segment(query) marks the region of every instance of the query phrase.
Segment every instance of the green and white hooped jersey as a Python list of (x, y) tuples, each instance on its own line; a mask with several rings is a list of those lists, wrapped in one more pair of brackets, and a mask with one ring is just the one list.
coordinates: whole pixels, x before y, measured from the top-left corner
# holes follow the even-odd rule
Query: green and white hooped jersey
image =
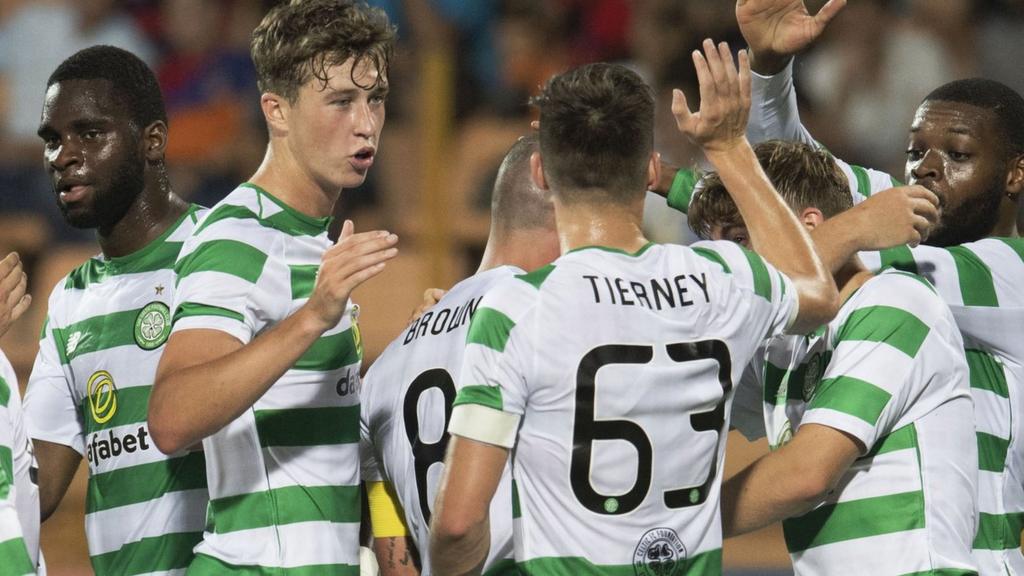
[(36, 465), (24, 425), (20, 394), (16, 375), (7, 358), (0, 351), (0, 576), (21, 576), (25, 574), (34, 574), (39, 561), (39, 528), (40, 522), (38, 489), (31, 477)]
[(192, 548), (200, 539), (205, 520), (207, 494), (202, 452), (183, 452), (168, 456), (160, 452), (150, 438), (146, 421), (149, 396), (162, 350), (170, 332), (170, 307), (175, 287), (173, 266), (184, 240), (189, 236), (202, 212), (194, 205), (180, 220), (147, 246), (128, 256), (112, 258), (94, 257), (71, 272), (51, 291), (47, 319), (27, 390), (25, 406), (30, 437), (72, 447), (87, 460), (89, 475), (86, 503), (86, 533), (92, 565), (97, 575), (182, 574), (193, 557)]
[[(210, 522), (188, 574), (254, 573), (267, 571), (277, 574), (358, 574), (360, 505), (359, 466), (359, 402), (361, 347), (356, 319), (357, 308), (352, 306), (337, 326), (327, 331), (252, 407), (219, 431), (203, 440), (210, 497)], [(198, 328), (224, 331), (246, 344), (296, 311), (311, 295), (322, 256), (332, 244), (327, 235), (329, 218), (313, 218), (299, 213), (256, 186), (243, 184), (210, 210), (184, 246), (176, 266), (178, 285), (174, 302), (174, 332)]]
[(976, 567), (970, 553), (977, 520), (977, 447), (975, 443), (973, 413), (963, 344), (952, 315), (925, 280), (891, 269), (866, 282), (844, 304), (834, 320), (811, 336), (773, 339), (758, 369), (763, 391), (763, 421), (743, 423), (740, 410), (733, 412), (738, 429), (753, 438), (760, 423), (773, 449), (783, 445), (804, 424), (826, 425), (860, 440), (867, 452), (857, 459), (824, 502), (806, 514), (783, 522), (785, 539), (797, 575), (851, 575), (974, 574)]
[(720, 481), (733, 385), (763, 338), (782, 333), (796, 315), (796, 292), (789, 280), (753, 253), (728, 242), (701, 242), (691, 247), (648, 244), (634, 254), (594, 246), (569, 252), (548, 266), (500, 283), (483, 297), (470, 327), (450, 433), (513, 449), (513, 506), (516, 562), (525, 574), (658, 574), (715, 575), (721, 573)]
[[(364, 447), (363, 477), (365, 481), (387, 480), (392, 484), (403, 508), (406, 524), (418, 548), (424, 575), (430, 574), (429, 536), (430, 517), (443, 470), (448, 437), (447, 429), (461, 369), (470, 322), (484, 294), (498, 282), (524, 272), (514, 266), (502, 266), (475, 275), (458, 283), (433, 307), (415, 321), (389, 345), (368, 371), (364, 383), (361, 406)], [(490, 508), (491, 546), (483, 574), (494, 575), (514, 570), (512, 537), (511, 474), (507, 467)]]
[(979, 459), (979, 499), (980, 521), (974, 546), (981, 573), (1024, 575), (1024, 556), (1021, 552), (1021, 535), (1024, 523), (1024, 428), (1021, 423), (1024, 410), (1024, 342), (1021, 336), (1024, 325), (1024, 238), (989, 238), (949, 248), (922, 246), (911, 248), (904, 247), (860, 255), (867, 265), (877, 267), (890, 267), (918, 273), (929, 279), (951, 309), (966, 345), (972, 393), (975, 405)]

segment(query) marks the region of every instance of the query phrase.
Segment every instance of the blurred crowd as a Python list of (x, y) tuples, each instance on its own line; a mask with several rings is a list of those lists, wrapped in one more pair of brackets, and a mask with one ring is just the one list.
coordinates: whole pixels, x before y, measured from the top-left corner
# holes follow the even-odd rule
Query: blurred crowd
[[(688, 53), (706, 36), (741, 45), (730, 0), (369, 0), (387, 10), (399, 27), (401, 46), (391, 72), (392, 92), (381, 166), (363, 188), (346, 193), (338, 210), (415, 233), (425, 227), (417, 221), (428, 217), (419, 201), (426, 163), (438, 163), (444, 186), (438, 201), (484, 212), (495, 166), (510, 143), (528, 128), (528, 97), (552, 73), (578, 63), (597, 60), (629, 62), (657, 89), (661, 118), (657, 146), (673, 164), (695, 164), (699, 159), (676, 133), (668, 108), (671, 87), (694, 93), (695, 81)], [(0, 217), (44, 227), (47, 241), (90, 241), (90, 235), (68, 229), (61, 222), (41, 167), (40, 142), (35, 134), (47, 75), (64, 57), (85, 46), (100, 43), (119, 45), (141, 56), (156, 70), (166, 99), (171, 133), (168, 160), (176, 192), (194, 202), (210, 206), (251, 173), (260, 160), (265, 135), (248, 47), (249, 34), (272, 0), (0, 0)], [(796, 72), (804, 120), (816, 137), (841, 158), (902, 175), (902, 149), (910, 114), (929, 89), (954, 78), (979, 75), (998, 79), (1024, 92), (1024, 71), (1015, 60), (1024, 32), (1024, 0), (853, 0), (811, 53), (800, 59)], [(653, 207), (649, 216), (652, 235), (661, 240), (685, 239), (682, 221)], [(466, 219), (450, 228), (471, 240), (481, 234)], [(441, 121), (423, 118), (440, 112)]]

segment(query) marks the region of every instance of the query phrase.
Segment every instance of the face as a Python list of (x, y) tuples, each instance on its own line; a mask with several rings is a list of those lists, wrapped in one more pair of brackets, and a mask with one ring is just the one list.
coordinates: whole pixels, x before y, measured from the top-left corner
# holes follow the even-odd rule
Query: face
[(54, 84), (47, 90), (38, 133), (44, 142), (45, 167), (51, 178), (52, 189), (59, 207), (68, 223), (77, 228), (109, 228), (121, 220), (143, 189), (146, 159), (139, 131), (131, 126), (128, 113), (108, 80), (70, 80)]
[(728, 240), (742, 245), (750, 249), (750, 239), (746, 226), (741, 224), (737, 225), (726, 225), (716, 224), (711, 226), (708, 232), (708, 239), (713, 240)]
[(341, 64), (327, 69), (329, 79), (326, 86), (315, 77), (301, 87), (295, 102), (286, 105), (288, 134), (287, 140), (293, 156), (322, 189), (335, 191), (358, 186), (365, 180), (368, 171), (373, 164), (385, 118), (385, 103), (387, 92), (387, 79), (381, 77), (371, 62), (364, 60), (353, 73), (353, 58)]
[(940, 222), (930, 233), (927, 243), (936, 246), (950, 246), (980, 239), (990, 234), (999, 216), (1000, 204), (1004, 195), (1009, 167), (998, 138), (993, 137), (999, 130), (996, 115), (989, 110), (963, 103), (939, 101), (927, 101), (918, 108), (911, 126), (905, 174), (907, 183), (921, 185), (935, 193), (940, 199), (942, 211)]

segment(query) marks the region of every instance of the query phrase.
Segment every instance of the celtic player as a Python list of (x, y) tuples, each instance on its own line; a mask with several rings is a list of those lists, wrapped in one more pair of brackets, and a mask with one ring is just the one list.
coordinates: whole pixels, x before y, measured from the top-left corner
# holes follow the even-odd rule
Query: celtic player
[[(747, 532), (781, 519), (796, 574), (972, 574), (976, 568), (970, 552), (976, 520), (977, 454), (972, 403), (962, 342), (953, 317), (932, 286), (919, 277), (891, 269), (874, 276), (853, 256), (837, 267), (835, 277), (843, 304), (834, 320), (810, 335), (773, 339), (755, 364), (759, 379), (746, 388), (763, 392), (746, 423), (737, 412), (734, 422), (750, 438), (766, 434), (775, 451), (724, 483), (722, 498), (723, 527), (727, 535)], [(829, 154), (799, 143), (772, 141), (756, 145), (759, 160), (781, 195), (809, 229), (853, 206), (847, 183)], [(691, 203), (689, 214), (693, 228), (717, 240), (726, 226), (743, 226), (720, 180), (713, 173)]]
[(526, 574), (717, 574), (722, 571), (718, 494), (733, 386), (761, 339), (788, 329), (806, 331), (832, 317), (837, 305), (835, 287), (812, 250), (808, 237), (765, 179), (745, 139), (748, 73), (743, 52), (738, 74), (727, 46), (704, 42), (704, 56), (694, 53), (702, 94), (701, 111), (691, 115), (680, 92), (673, 106), (681, 129), (703, 145), (707, 155), (737, 187), (737, 202), (757, 220), (752, 233), (773, 246), (764, 259), (731, 243), (709, 243), (694, 247), (653, 245), (639, 231), (644, 189), (658, 178), (658, 158), (652, 151), (653, 99), (649, 88), (627, 68), (604, 64), (586, 65), (550, 79), (536, 103), (540, 109), (540, 150), (531, 161), (533, 181), (552, 192), (563, 255), (552, 265), (501, 282), (484, 296), (472, 321), (449, 432), (452, 436), (431, 536), (431, 557), (436, 574), (477, 573), (487, 553), (488, 507), (513, 444), (515, 540), (517, 566)]
[[(549, 263), (559, 254), (552, 204), (529, 180), (529, 158), (537, 148), (535, 136), (521, 138), (508, 152), (498, 172), (491, 199), (491, 233), (477, 273), (455, 285), (438, 303), (409, 325), (406, 331), (391, 343), (367, 373), (362, 398), (363, 431), (371, 459), (364, 464), (364, 480), (370, 483), (370, 510), (374, 512), (383, 489), (375, 486), (373, 481), (385, 481), (393, 487), (404, 512), (404, 519), (419, 552), (423, 574), (430, 574), (429, 524), (443, 464), (448, 435), (446, 431), (459, 379), (468, 328), (482, 297), (496, 283)], [(506, 471), (491, 506), (491, 550), (483, 571), (488, 574), (515, 573), (512, 558), (512, 519), (510, 475)], [(376, 547), (383, 574), (396, 564), (388, 549)], [(374, 534), (378, 535), (378, 520), (374, 517)]]
[(167, 138), (166, 114), (155, 76), (140, 59), (120, 49), (102, 46), (85, 49), (64, 61), (49, 78), (39, 131), (55, 197), (70, 226), (95, 229), (102, 253), (76, 268), (53, 288), (38, 353), (27, 390), (25, 408), (38, 459), (42, 515), (44, 519), (56, 509), (83, 457), (87, 460), (89, 476), (86, 504), (86, 534), (94, 572), (105, 575), (183, 573), (204, 526), (207, 495), (202, 453), (184, 448), (166, 456), (155, 448), (146, 423), (147, 405), (159, 358), (170, 331), (169, 307), (175, 288), (173, 265), (183, 242), (198, 221), (200, 209), (185, 203), (170, 190), (163, 156)]
[(359, 413), (361, 345), (350, 291), (379, 272), (396, 253), (396, 237), (383, 231), (354, 234), (352, 222), (345, 222), (337, 245), (328, 240), (329, 217), (343, 189), (361, 185), (373, 162), (383, 125), (394, 30), (382, 11), (344, 0), (308, 0), (278, 4), (253, 32), (252, 53), (262, 91), (261, 104), (270, 137), (265, 159), (253, 177), (218, 203), (186, 242), (175, 268), (178, 278), (172, 334), (162, 359), (149, 409), (152, 439), (162, 451), (174, 452), (202, 440), (210, 483), (210, 521), (189, 573), (358, 574), (360, 507)]

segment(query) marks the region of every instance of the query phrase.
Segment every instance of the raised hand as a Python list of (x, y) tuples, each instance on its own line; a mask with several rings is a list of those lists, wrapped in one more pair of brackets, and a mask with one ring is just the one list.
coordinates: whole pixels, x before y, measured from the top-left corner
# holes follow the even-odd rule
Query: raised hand
[(10, 327), (27, 309), (31, 302), (31, 296), (26, 294), (27, 286), (27, 278), (22, 266), (19, 255), (15, 252), (10, 252), (0, 263), (0, 336), (6, 333)]
[(851, 210), (851, 214), (855, 212), (859, 222), (856, 226), (861, 250), (879, 250), (905, 244), (916, 246), (927, 239), (929, 232), (939, 218), (939, 198), (933, 193), (920, 185), (910, 185), (892, 188), (874, 194)]
[(819, 37), (829, 22), (846, 5), (846, 0), (830, 0), (812, 17), (803, 0), (736, 0), (736, 15), (740, 30), (751, 52), (751, 66), (755, 72), (765, 75), (775, 74), (786, 65), (790, 57), (803, 50)]
[(387, 261), (397, 256), (397, 236), (384, 231), (354, 233), (354, 224), (347, 219), (344, 224), (337, 244), (324, 253), (313, 292), (306, 305), (322, 328), (326, 330), (336, 325), (344, 314), (349, 296), (354, 289), (383, 270)]
[(706, 152), (727, 149), (745, 139), (745, 134), (751, 101), (750, 74), (749, 62), (745, 51), (740, 51), (738, 59), (739, 67), (734, 64), (728, 44), (723, 42), (717, 46), (708, 38), (703, 44), (704, 54), (695, 50), (692, 55), (699, 83), (700, 107), (695, 113), (690, 111), (684, 93), (678, 89), (673, 91), (672, 111), (677, 123), (678, 129), (704, 148)]

